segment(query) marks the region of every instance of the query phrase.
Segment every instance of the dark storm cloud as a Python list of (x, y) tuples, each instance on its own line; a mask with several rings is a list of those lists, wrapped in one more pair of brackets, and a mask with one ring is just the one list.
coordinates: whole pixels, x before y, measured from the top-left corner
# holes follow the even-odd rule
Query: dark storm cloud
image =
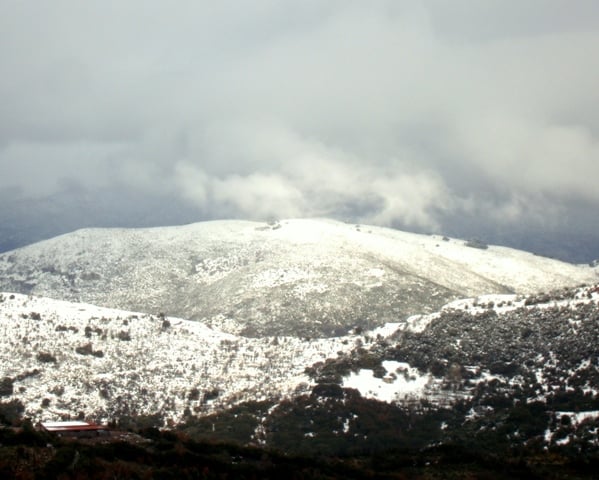
[(552, 223), (576, 203), (599, 207), (599, 109), (599, 57), (599, 4), (593, 1), (372, 1), (238, 1), (165, 3), (156, 1), (83, 2), (59, 1), (51, 2), (0, 1), (0, 60), (5, 73), (0, 79), (0, 189), (17, 186), (32, 196), (56, 192), (71, 180), (90, 189), (120, 185), (132, 189), (178, 196), (209, 217), (336, 216), (363, 222), (436, 229), (454, 215), (486, 216), (508, 225), (525, 222)]

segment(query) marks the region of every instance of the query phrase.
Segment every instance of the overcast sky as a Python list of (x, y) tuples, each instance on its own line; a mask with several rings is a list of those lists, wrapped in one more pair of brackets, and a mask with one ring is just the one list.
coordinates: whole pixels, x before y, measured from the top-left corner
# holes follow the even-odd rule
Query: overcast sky
[(175, 197), (197, 208), (198, 218), (249, 218), (326, 216), (359, 222), (439, 230), (448, 219), (465, 214), (511, 228), (524, 223), (558, 227), (579, 210), (586, 222), (599, 207), (599, 2), (595, 0), (353, 0), (85, 1), (0, 1), (0, 190), (17, 186), (23, 196), (45, 196), (72, 185), (91, 190), (115, 185)]

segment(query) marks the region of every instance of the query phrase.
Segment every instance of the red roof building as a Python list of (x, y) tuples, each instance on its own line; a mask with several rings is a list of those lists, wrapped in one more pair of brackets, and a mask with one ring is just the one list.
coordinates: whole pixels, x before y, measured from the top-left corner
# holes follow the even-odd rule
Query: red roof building
[(89, 422), (81, 421), (61, 421), (59, 422), (41, 422), (40, 425), (41, 429), (47, 432), (60, 435), (81, 437), (86, 436), (99, 436), (107, 431), (106, 427)]

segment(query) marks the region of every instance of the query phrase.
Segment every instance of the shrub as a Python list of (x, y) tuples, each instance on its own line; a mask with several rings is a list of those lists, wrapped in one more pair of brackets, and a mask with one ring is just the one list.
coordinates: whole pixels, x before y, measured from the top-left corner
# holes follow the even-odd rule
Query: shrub
[(213, 388), (213, 389), (205, 391), (203, 401), (205, 402), (216, 399), (219, 395), (220, 393), (218, 389), (217, 388)]
[(104, 352), (102, 350), (98, 350), (94, 351), (91, 343), (87, 343), (87, 344), (75, 348), (76, 353), (83, 355), (92, 355), (100, 358), (104, 356)]
[(42, 363), (57, 363), (57, 360), (55, 356), (49, 353), (45, 352), (38, 352), (37, 356), (37, 360), (41, 362)]
[(488, 245), (479, 239), (475, 238), (470, 240), (469, 240), (464, 244), (467, 246), (472, 248), (483, 249), (488, 249)]
[(0, 382), (0, 397), (3, 396), (11, 396), (14, 390), (13, 379), (9, 377), (4, 377)]
[(188, 399), (193, 401), (194, 400), (199, 400), (199, 395), (200, 393), (198, 388), (194, 387), (195, 388), (192, 388), (188, 396)]
[(49, 393), (51, 393), (59, 397), (63, 395), (65, 390), (63, 385), (55, 385), (50, 391), (49, 389)]
[(7, 424), (15, 424), (20, 420), (21, 416), (24, 411), (24, 405), (18, 400), (12, 400), (8, 402), (0, 402), (0, 422)]
[(117, 336), (119, 340), (126, 341), (130, 341), (131, 339), (130, 333), (124, 330), (119, 332), (118, 336)]
[(312, 391), (312, 395), (318, 397), (343, 398), (343, 390), (341, 386), (336, 384), (318, 384), (313, 387)]
[(75, 348), (75, 352), (81, 355), (91, 355), (93, 352), (92, 343), (88, 343), (86, 344)]

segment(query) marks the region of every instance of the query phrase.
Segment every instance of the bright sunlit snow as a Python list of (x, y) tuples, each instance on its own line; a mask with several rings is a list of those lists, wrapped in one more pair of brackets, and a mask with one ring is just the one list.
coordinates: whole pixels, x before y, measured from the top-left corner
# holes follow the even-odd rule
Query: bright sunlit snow
[(375, 377), (373, 371), (368, 369), (361, 369), (356, 373), (352, 372), (349, 377), (345, 378), (343, 382), (343, 387), (357, 389), (363, 397), (376, 399), (381, 401), (390, 402), (422, 395), (425, 387), (430, 380), (430, 375), (420, 375), (417, 370), (405, 363), (393, 361), (384, 361), (383, 366), (388, 373), (382, 378)]

